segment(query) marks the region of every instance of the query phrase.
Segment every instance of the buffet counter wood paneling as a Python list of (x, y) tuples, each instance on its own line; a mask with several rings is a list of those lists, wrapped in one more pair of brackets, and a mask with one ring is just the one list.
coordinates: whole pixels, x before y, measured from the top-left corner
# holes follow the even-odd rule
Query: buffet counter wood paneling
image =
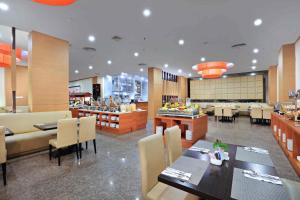
[(300, 128), (293, 125), (298, 122), (296, 122), (289, 120), (283, 116), (275, 113), (273, 113), (271, 119), (271, 125), (273, 133), (274, 136), (280, 146), (298, 175), (299, 177), (300, 175), (300, 161), (297, 160), (297, 156), (300, 156)]
[(148, 110), (148, 102), (137, 102), (136, 104), (136, 108), (139, 109), (144, 110)]
[(156, 132), (156, 126), (160, 126), (165, 123), (165, 128), (168, 128), (177, 125), (186, 125), (188, 130), (192, 131), (192, 140), (186, 140), (185, 135), (185, 133), (182, 134), (182, 145), (185, 149), (190, 147), (200, 139), (205, 139), (207, 131), (208, 131), (208, 116), (206, 115), (201, 115), (201, 116), (192, 119), (192, 118), (175, 117), (169, 116), (159, 116), (155, 117), (154, 122), (154, 135)]
[(138, 111), (122, 113), (107, 112), (101, 111), (83, 110), (79, 109), (78, 112), (78, 117), (92, 116), (95, 115), (97, 119), (97, 129), (107, 132), (115, 134), (124, 134), (138, 130), (143, 129), (145, 129), (147, 124), (147, 115), (148, 115), (147, 111)]

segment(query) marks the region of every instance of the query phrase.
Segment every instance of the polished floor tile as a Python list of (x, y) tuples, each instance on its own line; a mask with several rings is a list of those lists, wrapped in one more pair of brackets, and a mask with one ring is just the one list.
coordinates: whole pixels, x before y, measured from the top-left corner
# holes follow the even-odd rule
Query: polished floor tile
[[(83, 158), (78, 162), (74, 154), (62, 157), (62, 166), (57, 166), (57, 160), (49, 161), (47, 151), (23, 157), (9, 161), (7, 170), (8, 178), (8, 183), (7, 187), (2, 187), (2, 180), (0, 180), (0, 200), (60, 200), (78, 199), (125, 200), (134, 200), (141, 199), (140, 194), (140, 179), (139, 162), (137, 144), (138, 140), (152, 133), (152, 124), (149, 123), (147, 129), (121, 136), (117, 136), (103, 133), (97, 134), (97, 147), (98, 153), (94, 154), (92, 143), (89, 144), (89, 149), (83, 151)], [(246, 145), (257, 146), (269, 149), (274, 164), (280, 176), (295, 180), (299, 179), (280, 148), (272, 136), (271, 130), (268, 126), (250, 125), (248, 118), (239, 118), (236, 123), (223, 123), (214, 121), (210, 116), (209, 121), (209, 128), (207, 140), (213, 141), (218, 138), (227, 143)]]

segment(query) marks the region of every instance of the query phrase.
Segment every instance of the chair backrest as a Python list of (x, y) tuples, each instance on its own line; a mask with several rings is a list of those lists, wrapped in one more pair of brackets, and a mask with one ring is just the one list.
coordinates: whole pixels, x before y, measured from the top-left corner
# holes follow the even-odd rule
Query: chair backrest
[(69, 119), (62, 119), (58, 121), (57, 140), (57, 147), (59, 148), (68, 146), (72, 145), (77, 144), (78, 140), (77, 127), (77, 118), (73, 118)]
[(223, 108), (221, 107), (215, 107), (214, 115), (217, 116), (222, 116), (223, 114)]
[(165, 131), (167, 148), (168, 154), (169, 164), (172, 164), (176, 159), (182, 155), (182, 150), (181, 135), (181, 131), (179, 127), (177, 126), (172, 126), (174, 127), (167, 128)]
[(79, 135), (79, 142), (83, 142), (95, 139), (96, 137), (96, 116), (91, 116), (89, 117), (82, 117), (80, 118)]
[(271, 114), (274, 110), (275, 109), (268, 107), (270, 108), (263, 108), (263, 119), (271, 119)]
[(7, 158), (7, 154), (5, 142), (5, 128), (2, 126), (0, 126), (0, 164), (5, 163)]
[(232, 117), (233, 115), (232, 108), (228, 107), (224, 107), (226, 108), (223, 108), (223, 116), (228, 117)]
[(142, 193), (143, 199), (147, 199), (147, 194), (158, 182), (157, 178), (161, 172), (165, 169), (166, 165), (165, 164), (164, 149), (163, 140), (163, 136), (159, 134), (154, 134), (142, 139), (138, 142), (139, 152), (141, 171), (141, 175)]
[(262, 109), (260, 108), (252, 108), (250, 114), (250, 115), (252, 118), (261, 119), (262, 117)]

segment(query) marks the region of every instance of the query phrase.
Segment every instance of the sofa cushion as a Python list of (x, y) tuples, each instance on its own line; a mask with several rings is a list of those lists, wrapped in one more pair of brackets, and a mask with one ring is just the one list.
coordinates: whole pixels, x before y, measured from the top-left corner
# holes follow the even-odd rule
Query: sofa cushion
[(12, 136), (5, 137), (7, 153), (8, 157), (14, 157), (19, 155), (23, 155), (29, 153), (39, 151), (47, 148), (49, 143), (49, 140), (55, 138), (57, 133), (57, 129), (53, 130), (45, 131), (37, 131), (24, 134), (16, 134)]
[(6, 114), (1, 113), (0, 116), (0, 125), (10, 129), (11, 130), (16, 134), (18, 134), (32, 132), (38, 131), (38, 129), (32, 126), (35, 124), (44, 123), (49, 123), (58, 121), (59, 119), (70, 118), (72, 116), (70, 111), (59, 111), (57, 112), (45, 112), (25, 113), (4, 113)]

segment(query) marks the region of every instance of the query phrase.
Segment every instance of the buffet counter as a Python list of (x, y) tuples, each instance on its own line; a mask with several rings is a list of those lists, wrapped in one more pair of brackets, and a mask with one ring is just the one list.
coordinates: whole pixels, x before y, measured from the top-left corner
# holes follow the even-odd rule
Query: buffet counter
[(135, 131), (137, 130), (146, 128), (147, 120), (147, 115), (148, 115), (147, 111), (143, 110), (130, 112), (110, 112), (104, 111), (90, 110), (78, 109), (78, 117), (91, 116), (96, 116), (97, 122), (97, 128), (106, 132), (117, 134), (124, 134)]
[(300, 125), (300, 122), (296, 122), (288, 119), (282, 115), (280, 115), (276, 113), (272, 113), (271, 120), (271, 125), (273, 133), (274, 136), (280, 146), (292, 165), (299, 176), (300, 176), (300, 158), (299, 156), (299, 161), (297, 158), (300, 154), (300, 126), (296, 126), (295, 127), (295, 123)]
[[(182, 131), (182, 145), (185, 149), (190, 147), (200, 139), (204, 139), (208, 130), (208, 116), (206, 115), (199, 115), (193, 118), (182, 117), (170, 116), (156, 116), (154, 120), (154, 133), (156, 133), (156, 127), (158, 126), (162, 126), (164, 130), (165, 129), (173, 126), (178, 125), (179, 127)], [(192, 135), (190, 139), (188, 141), (186, 138), (186, 130), (187, 130), (191, 131)]]

